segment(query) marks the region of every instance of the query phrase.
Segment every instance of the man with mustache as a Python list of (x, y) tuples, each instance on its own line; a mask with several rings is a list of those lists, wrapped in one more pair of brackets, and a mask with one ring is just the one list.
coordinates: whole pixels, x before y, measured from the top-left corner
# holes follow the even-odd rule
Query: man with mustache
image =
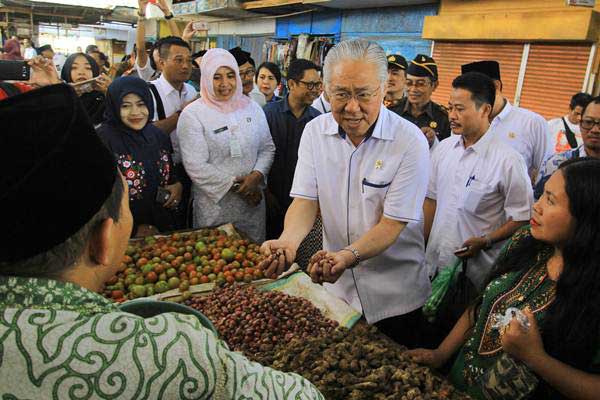
[(441, 142), (433, 152), (431, 159), (431, 173), (428, 190), (424, 205), (425, 221), (425, 236), (428, 240), (426, 252), (426, 259), (431, 274), (453, 262), (458, 257), (468, 260), (467, 275), (478, 289), (482, 289), (494, 262), (499, 254), (504, 242), (520, 227), (529, 221), (533, 202), (532, 190), (525, 163), (519, 153), (503, 142), (490, 127), (489, 116), (492, 111), (495, 97), (494, 81), (482, 74), (473, 72), (459, 76), (453, 81), (449, 104), (449, 114), (451, 129), (456, 134)]

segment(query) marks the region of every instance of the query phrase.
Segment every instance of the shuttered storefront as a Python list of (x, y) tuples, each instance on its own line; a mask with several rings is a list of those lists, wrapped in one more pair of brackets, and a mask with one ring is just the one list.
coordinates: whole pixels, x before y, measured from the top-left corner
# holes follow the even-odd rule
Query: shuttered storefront
[(520, 106), (537, 112), (547, 119), (565, 115), (568, 111), (568, 107), (571, 97), (582, 90), (591, 49), (591, 44), (587, 43), (575, 44), (556, 44), (532, 43), (530, 47), (520, 101)]
[(439, 85), (432, 97), (435, 102), (446, 106), (451, 90), (451, 83), (453, 79), (461, 74), (461, 65), (475, 61), (490, 60), (495, 60), (499, 62), (504, 94), (512, 103), (515, 95), (524, 44), (520, 43), (462, 42), (442, 42), (436, 41), (434, 45), (433, 57), (438, 65)]

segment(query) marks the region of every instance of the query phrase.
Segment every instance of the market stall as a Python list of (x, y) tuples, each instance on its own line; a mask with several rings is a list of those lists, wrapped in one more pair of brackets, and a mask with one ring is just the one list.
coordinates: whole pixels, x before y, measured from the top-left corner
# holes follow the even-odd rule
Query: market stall
[(297, 373), (312, 381), (328, 399), (463, 399), (468, 397), (458, 392), (444, 379), (428, 368), (416, 364), (404, 355), (405, 348), (395, 343), (367, 324), (357, 311), (319, 285), (313, 283), (306, 274), (295, 267), (273, 280), (263, 278), (258, 244), (250, 243), (229, 224), (217, 229), (205, 229), (131, 240), (124, 262), (125, 270), (108, 283), (104, 295), (122, 303), (123, 310), (146, 316), (171, 310), (166, 304), (172, 304), (175, 312), (185, 311), (181, 304), (188, 306), (188, 313), (196, 313), (206, 327), (215, 331), (233, 350), (241, 352), (250, 359), (283, 371)]

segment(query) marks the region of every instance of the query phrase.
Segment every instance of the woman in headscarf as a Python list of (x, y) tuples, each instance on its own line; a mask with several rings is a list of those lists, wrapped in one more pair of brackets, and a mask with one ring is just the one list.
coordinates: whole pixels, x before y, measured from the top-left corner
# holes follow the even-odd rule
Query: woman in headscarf
[(2, 60), (13, 60), (11, 61), (19, 60), (23, 60), (20, 49), (20, 42), (16, 39), (8, 39), (4, 44), (3, 49), (4, 53), (1, 57)]
[[(104, 104), (106, 92), (108, 87), (111, 83), (111, 79), (106, 74), (102, 74), (98, 65), (92, 57), (83, 53), (76, 53), (69, 56), (66, 60), (61, 71), (61, 79), (73, 86), (83, 104), (94, 125), (100, 124), (103, 120), (105, 106)], [(94, 82), (87, 82), (94, 78)]]
[(146, 82), (136, 77), (122, 77), (117, 79), (109, 86), (106, 98), (105, 120), (98, 129), (98, 134), (115, 155), (120, 170), (129, 185), (130, 206), (134, 221), (134, 236), (145, 236), (176, 229), (175, 211), (181, 199), (182, 186), (175, 178), (171, 156), (172, 149), (169, 137), (151, 124), (154, 110), (152, 96)]
[(192, 181), (194, 220), (194, 227), (203, 227), (231, 223), (255, 241), (262, 242), (265, 237), (265, 205), (261, 194), (274, 157), (275, 149), (265, 116), (260, 106), (243, 95), (241, 78), (235, 58), (225, 49), (210, 49), (203, 57), (200, 65), (201, 73), (201, 98), (185, 108), (180, 117), (177, 129), (184, 166)]

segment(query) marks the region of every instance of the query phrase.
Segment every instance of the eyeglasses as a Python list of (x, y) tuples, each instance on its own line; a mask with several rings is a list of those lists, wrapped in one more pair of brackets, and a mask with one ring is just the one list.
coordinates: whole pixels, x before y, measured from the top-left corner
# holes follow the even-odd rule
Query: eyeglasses
[(252, 68), (244, 71), (242, 71), (240, 69), (240, 76), (241, 78), (248, 77), (252, 77), (255, 75), (256, 71), (256, 70)]
[(410, 80), (406, 80), (405, 86), (408, 87), (413, 87), (413, 86), (417, 88), (423, 88), (430, 85), (431, 83), (430, 81), (426, 80), (420, 80), (414, 81)]
[(308, 90), (312, 90), (316, 88), (316, 89), (320, 90), (321, 89), (323, 85), (322, 82), (319, 81), (315, 82), (308, 82), (299, 80), (298, 82), (304, 85)]
[(377, 88), (371, 91), (362, 91), (358, 93), (353, 94), (349, 92), (345, 91), (337, 91), (333, 93), (331, 99), (337, 103), (343, 104), (347, 104), (354, 97), (359, 103), (363, 104), (367, 104), (372, 101), (377, 94), (380, 93), (380, 85)]
[(586, 119), (582, 119), (580, 123), (582, 129), (591, 130), (596, 124), (600, 129), (600, 120)]

